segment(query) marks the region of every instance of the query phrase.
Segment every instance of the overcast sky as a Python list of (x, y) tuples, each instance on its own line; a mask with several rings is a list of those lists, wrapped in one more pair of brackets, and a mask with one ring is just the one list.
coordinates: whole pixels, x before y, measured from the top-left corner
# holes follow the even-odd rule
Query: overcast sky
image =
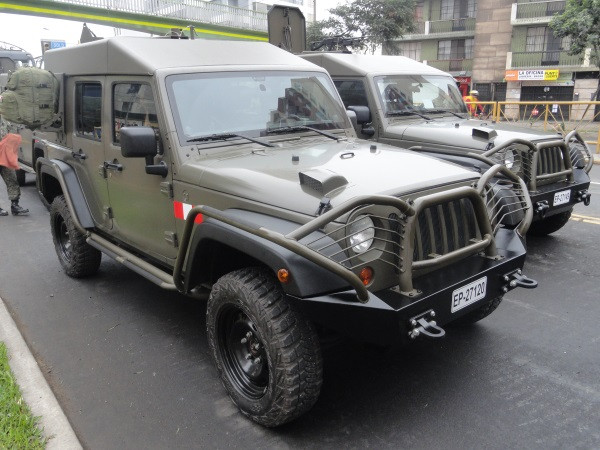
[[(20, 47), (29, 52), (35, 57), (41, 55), (41, 39), (47, 39), (64, 40), (69, 45), (77, 44), (81, 34), (83, 22), (21, 15), (0, 13), (0, 40)], [(324, 20), (327, 10), (336, 6), (342, 0), (317, 0), (317, 19)], [(110, 37), (115, 35), (115, 28), (93, 24), (88, 24), (89, 28), (99, 37)], [(122, 29), (120, 35), (148, 35)]]

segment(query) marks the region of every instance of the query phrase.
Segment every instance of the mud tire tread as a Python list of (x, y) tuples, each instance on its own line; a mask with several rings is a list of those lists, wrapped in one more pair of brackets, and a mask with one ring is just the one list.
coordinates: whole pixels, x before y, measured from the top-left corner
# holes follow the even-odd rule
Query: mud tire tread
[[(101, 252), (88, 244), (85, 237), (75, 226), (64, 195), (60, 195), (55, 198), (52, 203), (50, 209), (51, 232), (57, 255), (64, 270), (67, 275), (74, 278), (83, 278), (94, 274), (97, 272), (101, 262)], [(71, 244), (70, 258), (66, 258), (61, 249), (58, 236), (59, 232), (57, 229), (57, 220), (60, 215), (65, 224), (69, 233), (69, 237)]]
[[(259, 268), (246, 268), (232, 272), (221, 277), (213, 287), (208, 303), (207, 314), (207, 331), (209, 346), (222, 382), (232, 400), (244, 415), (265, 427), (275, 427), (291, 421), (310, 410), (318, 399), (322, 383), (322, 357), (316, 331), (313, 324), (300, 313), (294, 309), (272, 274), (266, 270)], [(269, 385), (265, 394), (259, 402), (246, 397), (234, 388), (227, 374), (218, 346), (217, 321), (221, 307), (232, 303), (241, 308), (256, 325), (267, 350), (269, 365)]]

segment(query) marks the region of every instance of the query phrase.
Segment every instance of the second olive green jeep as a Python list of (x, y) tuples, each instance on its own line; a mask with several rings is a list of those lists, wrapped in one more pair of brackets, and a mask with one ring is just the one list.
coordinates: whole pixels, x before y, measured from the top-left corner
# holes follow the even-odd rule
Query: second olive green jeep
[(545, 235), (556, 231), (566, 224), (576, 203), (590, 204), (589, 173), (593, 163), (593, 158), (586, 144), (575, 130), (565, 136), (486, 120), (471, 119), (453, 78), (445, 72), (402, 56), (380, 56), (338, 53), (315, 52), (302, 54), (302, 57), (327, 69), (333, 79), (346, 107), (355, 112), (357, 119), (357, 134), (362, 137), (435, 156), (482, 173), (499, 163), (524, 180), (527, 185), (534, 209), (534, 215), (530, 234)]

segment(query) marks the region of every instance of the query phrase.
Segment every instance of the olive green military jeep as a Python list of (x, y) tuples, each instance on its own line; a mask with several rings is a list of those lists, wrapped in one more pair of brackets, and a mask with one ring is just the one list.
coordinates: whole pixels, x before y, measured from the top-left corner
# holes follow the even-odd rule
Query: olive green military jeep
[[(322, 380), (322, 358), (317, 330), (325, 329), (380, 345), (444, 335), (447, 323), (472, 323), (492, 313), (506, 292), (518, 287), (534, 287), (536, 283), (521, 273), (526, 253), (522, 241), (533, 214), (524, 183), (499, 164), (482, 175), (424, 155), (357, 139), (334, 85), (324, 69), (266, 43), (161, 39), (120, 37), (47, 52), (44, 63), (61, 80), (60, 127), (40, 137), (45, 156), (36, 160), (37, 185), (41, 196), (50, 207), (51, 231), (59, 260), (68, 276), (83, 277), (99, 270), (102, 252), (166, 289), (197, 297), (208, 294), (207, 335), (213, 358), (225, 388), (242, 413), (266, 427), (291, 421), (311, 408), (319, 396)], [(500, 172), (506, 175), (502, 183), (493, 181)]]
[(380, 56), (339, 53), (315, 52), (300, 56), (327, 69), (333, 79), (345, 105), (357, 115), (357, 134), (361, 137), (406, 148), (457, 163), (472, 170), (484, 172), (499, 162), (524, 180), (527, 185), (534, 208), (534, 216), (530, 234), (545, 235), (558, 230), (566, 224), (576, 203), (590, 204), (589, 175), (593, 162), (592, 154), (576, 131), (565, 136), (486, 120), (469, 119), (467, 109), (452, 77), (448, 74), (432, 67), (401, 56)]

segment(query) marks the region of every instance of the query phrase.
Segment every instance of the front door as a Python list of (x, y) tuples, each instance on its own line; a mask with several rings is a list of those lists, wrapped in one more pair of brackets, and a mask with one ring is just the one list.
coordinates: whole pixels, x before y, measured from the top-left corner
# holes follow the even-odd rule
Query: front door
[[(110, 105), (110, 112), (104, 116), (107, 127), (107, 138), (105, 142), (105, 162), (111, 210), (113, 218), (114, 235), (125, 243), (129, 244), (155, 259), (166, 262), (175, 258), (177, 253), (173, 201), (170, 194), (172, 178), (170, 170), (167, 177), (146, 174), (145, 168), (147, 163), (144, 158), (126, 158), (122, 156), (119, 137), (121, 128), (127, 126), (149, 126), (157, 130), (158, 137), (159, 121), (152, 86), (149, 81), (120, 79), (111, 79), (109, 88), (105, 94), (105, 104)], [(158, 154), (153, 163), (163, 161), (170, 167), (168, 155)], [(157, 154), (162, 152), (157, 140)]]

